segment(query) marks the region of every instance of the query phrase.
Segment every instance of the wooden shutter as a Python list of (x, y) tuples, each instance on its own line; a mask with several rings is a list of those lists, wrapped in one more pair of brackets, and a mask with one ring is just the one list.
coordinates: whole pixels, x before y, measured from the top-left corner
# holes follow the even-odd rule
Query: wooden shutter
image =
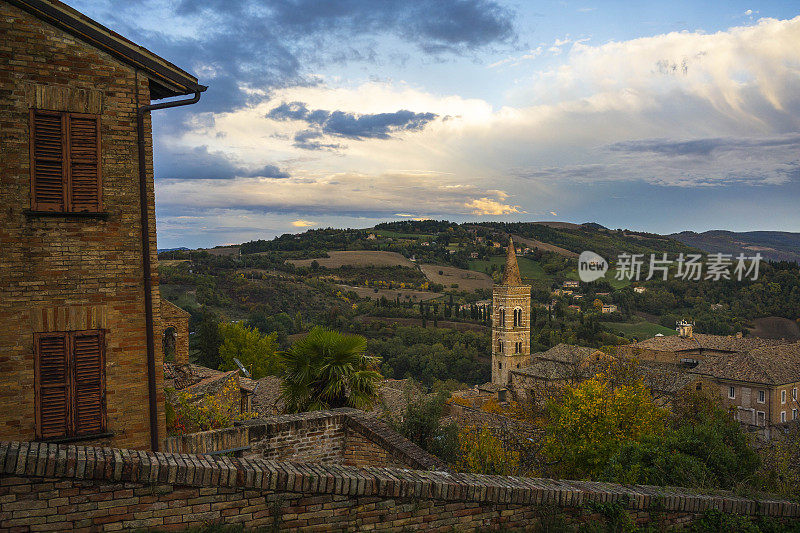
[(69, 171), (69, 188), (70, 210), (76, 212), (99, 212), (101, 207), (100, 145), (99, 116), (71, 113), (68, 117)]
[(93, 434), (101, 433), (105, 427), (105, 399), (103, 339), (102, 332), (76, 332), (72, 334), (72, 346), (74, 377), (73, 393), (74, 401), (74, 430), (76, 435)]
[(30, 140), (32, 192), (32, 209), (40, 211), (66, 211), (67, 199), (65, 156), (65, 130), (64, 119), (61, 113), (35, 110), (30, 111)]
[(54, 333), (50, 334), (37, 334), (34, 339), (36, 356), (35, 384), (36, 392), (36, 409), (38, 437), (43, 439), (67, 436), (69, 429), (70, 410), (69, 405), (69, 366), (68, 362), (69, 344), (69, 336), (65, 333)]

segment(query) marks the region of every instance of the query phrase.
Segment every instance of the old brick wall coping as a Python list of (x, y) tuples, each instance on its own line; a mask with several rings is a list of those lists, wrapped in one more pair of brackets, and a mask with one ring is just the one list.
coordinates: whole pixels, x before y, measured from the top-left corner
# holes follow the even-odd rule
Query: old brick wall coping
[(428, 470), (447, 470), (446, 465), (440, 460), (393, 430), (383, 422), (361, 410), (350, 408), (337, 408), (337, 409), (280, 415), (241, 422), (237, 427), (247, 427), (249, 434), (249, 442), (253, 443), (288, 430), (297, 430), (304, 429), (311, 425), (327, 422), (353, 430), (382, 448), (401, 462), (417, 469)]
[(1, 442), (0, 447), (1, 476), (23, 476), (212, 487), (224, 487), (300, 493), (428, 499), (469, 502), (575, 507), (590, 502), (621, 502), (631, 509), (698, 512), (715, 509), (728, 513), (782, 517), (800, 517), (800, 503), (775, 500), (755, 500), (731, 496), (702, 495), (683, 489), (648, 486), (450, 473), (446, 472), (368, 467), (361, 468), (338, 465), (296, 463), (271, 461), (258, 458), (238, 458), (168, 453), (30, 442)]

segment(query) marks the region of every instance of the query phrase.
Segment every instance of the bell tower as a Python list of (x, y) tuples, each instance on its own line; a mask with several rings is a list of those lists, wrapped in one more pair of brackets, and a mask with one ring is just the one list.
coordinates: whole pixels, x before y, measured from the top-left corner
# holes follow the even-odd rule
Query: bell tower
[(509, 383), (510, 371), (527, 366), (530, 362), (530, 325), (531, 303), (531, 286), (522, 284), (513, 241), (510, 238), (505, 267), (501, 283), (493, 287), (492, 322), (492, 384), (504, 387)]

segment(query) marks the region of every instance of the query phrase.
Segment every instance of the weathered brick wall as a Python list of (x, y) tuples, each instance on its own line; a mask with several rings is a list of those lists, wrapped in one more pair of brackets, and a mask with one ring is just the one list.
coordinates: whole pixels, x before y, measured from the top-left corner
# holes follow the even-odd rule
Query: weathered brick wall
[(189, 322), (190, 314), (167, 300), (161, 299), (160, 313), (161, 317), (161, 334), (163, 335), (167, 328), (171, 327), (175, 328), (176, 337), (175, 342), (175, 352), (174, 363), (177, 365), (185, 365), (189, 363)]
[(357, 431), (347, 427), (345, 431), (345, 445), (341, 460), (342, 464), (353, 466), (373, 466), (377, 467), (388, 466), (402, 468), (409, 466), (394, 458), (391, 453)]
[(268, 459), (315, 463), (344, 464), (355, 466), (392, 466), (422, 469), (444, 469), (443, 463), (412, 442), (398, 434), (383, 423), (356, 409), (340, 408), (327, 411), (319, 411), (269, 417), (249, 420), (235, 427), (196, 433), (168, 438), (165, 444), (165, 451), (187, 453), (209, 453), (249, 447), (241, 453), (248, 457), (260, 457)]
[[(149, 430), (138, 180), (136, 122), (136, 106), (150, 103), (147, 78), (107, 54), (5, 2), (0, 2), (0, 120), (3, 134), (0, 162), (0, 309), (0, 439), (35, 439), (33, 332), (94, 328), (106, 328), (106, 370), (108, 427), (115, 437), (97, 442), (137, 448), (149, 447)], [(30, 208), (29, 111), (31, 107), (64, 111), (100, 113), (102, 188), (104, 218), (45, 217), (25, 214)], [(145, 118), (150, 207), (150, 248), (157, 332), (161, 330), (158, 312), (160, 307), (156, 271), (156, 248), (150, 120)], [(163, 397), (158, 393), (160, 435), (164, 437)], [(161, 349), (157, 349), (156, 368), (161, 368)], [(157, 375), (157, 391), (162, 391), (161, 376)]]
[(163, 451), (175, 453), (211, 453), (250, 447), (249, 432), (247, 427), (233, 427), (206, 431), (168, 437), (164, 443)]
[(306, 462), (338, 462), (341, 458), (345, 440), (344, 423), (345, 415), (341, 413), (330, 415), (325, 412), (317, 412), (273, 417), (266, 423), (259, 421), (252, 421), (253, 425), (249, 425), (252, 453), (266, 459), (281, 460), (289, 459)]
[(653, 522), (665, 528), (687, 524), (708, 509), (745, 515), (760, 514), (793, 521), (800, 519), (800, 503), (748, 500), (743, 498), (699, 495), (687, 491), (655, 487), (462, 474), (401, 469), (274, 462), (258, 458), (243, 459), (98, 448), (5, 442), (0, 447), (0, 529), (38, 530), (43, 531), (79, 529), (102, 531), (142, 528), (177, 529), (214, 523), (240, 523), (247, 527), (267, 526), (286, 531), (402, 530), (418, 528), (469, 531), (479, 528), (529, 528), (557, 517), (573, 523), (600, 518), (592, 503), (618, 502), (639, 523)]

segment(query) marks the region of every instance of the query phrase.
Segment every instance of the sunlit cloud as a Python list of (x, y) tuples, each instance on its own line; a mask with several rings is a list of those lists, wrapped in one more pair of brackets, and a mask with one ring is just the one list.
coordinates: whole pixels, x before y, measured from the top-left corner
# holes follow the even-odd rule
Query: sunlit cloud
[(314, 226), (318, 223), (310, 221), (301, 219), (299, 219), (292, 222), (292, 226), (299, 228), (305, 228)]
[(515, 213), (522, 213), (518, 206), (513, 206), (485, 197), (481, 197), (483, 198), (475, 199), (465, 204), (466, 209), (471, 210), (472, 214), (480, 216), (489, 215), (505, 215)]

